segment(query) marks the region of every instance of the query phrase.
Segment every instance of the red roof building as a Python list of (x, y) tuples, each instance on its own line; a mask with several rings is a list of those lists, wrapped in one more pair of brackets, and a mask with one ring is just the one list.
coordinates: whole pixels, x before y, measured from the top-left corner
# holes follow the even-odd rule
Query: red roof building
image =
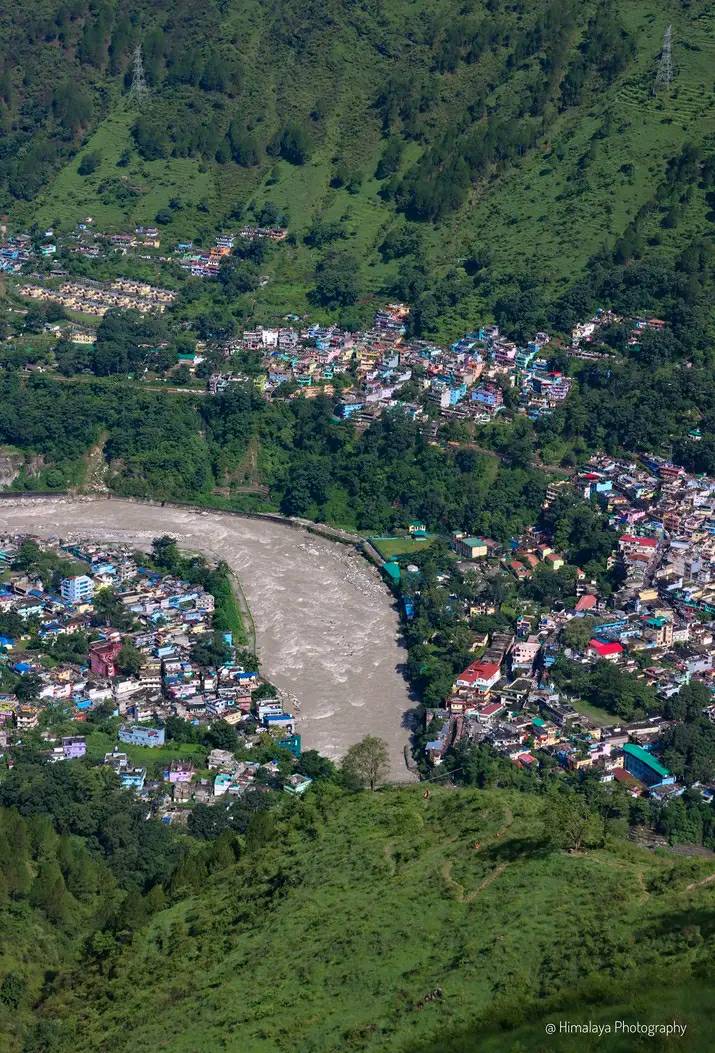
[(599, 657), (603, 658), (614, 659), (623, 653), (623, 648), (620, 643), (614, 642), (605, 642), (594, 638), (589, 641), (589, 649)]
[(505, 709), (503, 703), (499, 702), (492, 702), (494, 703), (489, 703), (481, 707), (478, 711), (478, 718), (489, 719)]
[(474, 661), (457, 677), (456, 688), (471, 688), (483, 692), (487, 692), (496, 684), (500, 677), (500, 663), (483, 661)]
[(519, 767), (527, 769), (536, 763), (536, 758), (530, 753), (526, 752), (517, 756), (515, 762)]
[(647, 549), (655, 549), (657, 546), (656, 538), (624, 534), (619, 538), (619, 545), (624, 549), (631, 549), (636, 548)]

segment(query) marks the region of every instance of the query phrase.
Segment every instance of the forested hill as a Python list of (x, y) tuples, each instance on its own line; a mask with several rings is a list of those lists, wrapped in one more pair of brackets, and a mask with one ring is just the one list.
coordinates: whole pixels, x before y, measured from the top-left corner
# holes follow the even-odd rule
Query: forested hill
[[(92, 933), (59, 972), (48, 976), (31, 1020), (28, 1010), (38, 991), (15, 984), (25, 1039), (7, 1047), (29, 1053), (228, 1050), (237, 1053), (330, 1053), (335, 1050), (373, 1053), (574, 1050), (572, 1036), (557, 1036), (544, 1047), (544, 1023), (556, 1019), (612, 1021), (621, 1017), (656, 1023), (681, 1021), (688, 1033), (676, 1046), (655, 1040), (651, 1048), (705, 1051), (710, 1040), (712, 938), (711, 861), (649, 853), (620, 839), (620, 819), (588, 820), (568, 851), (576, 826), (562, 795), (546, 797), (503, 790), (434, 790), (426, 799), (422, 787), (351, 794), (327, 783), (275, 813), (260, 813), (244, 835), (196, 844), (169, 878), (142, 896), (134, 888), (112, 918), (71, 914), (72, 894), (63, 892), (67, 913), (53, 921), (70, 938)], [(95, 889), (71, 884), (82, 909), (90, 915)], [(598, 1049), (633, 1050), (633, 1036), (610, 1037)], [(55, 903), (35, 897), (37, 918), (44, 919)], [(156, 855), (156, 845), (143, 844), (147, 861)]]
[[(531, 324), (597, 251), (616, 248), (627, 261), (655, 255), (671, 258), (709, 228), (708, 179), (671, 199), (653, 195), (686, 142), (702, 147), (713, 131), (714, 16), (707, 0), (662, 3), (658, 0), (367, 0), (210, 0), (200, 6), (188, 0), (7, 1), (0, 16), (0, 197), (11, 222), (72, 225), (90, 213), (101, 229), (121, 229), (162, 216), (168, 238), (186, 236), (208, 243), (212, 233), (246, 216), (286, 221), (293, 241), (276, 258), (268, 302), (301, 309), (316, 265), (327, 253), (349, 253), (360, 265), (363, 292), (392, 291), (416, 304), (423, 329), (459, 322), (489, 308)], [(675, 77), (671, 91), (652, 94), (663, 31), (672, 22)], [(140, 103), (129, 98), (135, 48), (140, 44), (149, 93)]]

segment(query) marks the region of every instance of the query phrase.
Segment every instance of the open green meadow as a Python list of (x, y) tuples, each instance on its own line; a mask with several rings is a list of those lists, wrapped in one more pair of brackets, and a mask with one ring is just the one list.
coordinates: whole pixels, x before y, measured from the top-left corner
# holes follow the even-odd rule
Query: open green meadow
[[(684, 980), (692, 973), (703, 975), (713, 931), (709, 883), (714, 862), (652, 853), (615, 839), (602, 849), (571, 854), (548, 847), (539, 798), (497, 791), (448, 791), (433, 787), (427, 799), (421, 787), (350, 796), (328, 787), (287, 808), (268, 846), (249, 852), (186, 899), (161, 913), (121, 951), (110, 976), (82, 975), (67, 1007), (76, 1015), (76, 1050), (172, 1049), (179, 1053), (201, 1049), (270, 1053), (291, 1049), (310, 1051), (444, 1051), (574, 1049), (567, 1041), (543, 1045), (544, 1020), (588, 1016), (593, 1002), (598, 1020), (641, 1009), (653, 1023), (676, 1017), (690, 1025), (685, 1050), (707, 1049), (707, 1002), (696, 998)], [(620, 1050), (636, 1046), (586, 1043), (581, 1048)], [(631, 999), (636, 976), (649, 977)], [(142, 1011), (149, 996), (157, 1012)]]

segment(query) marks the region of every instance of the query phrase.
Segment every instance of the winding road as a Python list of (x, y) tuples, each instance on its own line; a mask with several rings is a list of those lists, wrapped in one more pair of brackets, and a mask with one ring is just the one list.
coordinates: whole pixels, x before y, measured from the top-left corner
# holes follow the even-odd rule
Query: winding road
[(147, 549), (156, 535), (170, 533), (182, 547), (225, 561), (239, 580), (255, 622), (257, 647), (265, 675), (292, 699), (304, 748), (313, 748), (336, 760), (367, 733), (382, 737), (389, 745), (392, 781), (410, 781), (415, 777), (405, 768), (404, 747), (408, 741), (407, 712), (411, 708), (407, 685), (399, 669), (407, 656), (399, 640), (399, 621), (390, 595), (375, 568), (351, 548), (285, 524), (215, 512), (157, 506), (110, 498), (62, 498), (51, 499), (11, 498), (0, 503), (0, 534), (27, 533), (39, 536), (123, 542)]

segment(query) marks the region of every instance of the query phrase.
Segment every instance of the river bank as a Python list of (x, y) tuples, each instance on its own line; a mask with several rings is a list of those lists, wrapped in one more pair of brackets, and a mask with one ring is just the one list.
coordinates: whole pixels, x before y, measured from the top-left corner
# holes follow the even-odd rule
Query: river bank
[(392, 599), (378, 573), (350, 544), (340, 544), (302, 528), (274, 520), (247, 518), (227, 513), (149, 504), (112, 498), (20, 498), (0, 502), (0, 531), (124, 542), (146, 549), (157, 534), (170, 533), (185, 548), (225, 561), (238, 581), (255, 624), (256, 645), (265, 675), (293, 701), (304, 748), (314, 748), (335, 760), (366, 734), (378, 735), (389, 744), (392, 781), (413, 779), (405, 767), (404, 748), (408, 741), (407, 715), (411, 705), (407, 685), (399, 669), (407, 656), (400, 643), (399, 623)]

